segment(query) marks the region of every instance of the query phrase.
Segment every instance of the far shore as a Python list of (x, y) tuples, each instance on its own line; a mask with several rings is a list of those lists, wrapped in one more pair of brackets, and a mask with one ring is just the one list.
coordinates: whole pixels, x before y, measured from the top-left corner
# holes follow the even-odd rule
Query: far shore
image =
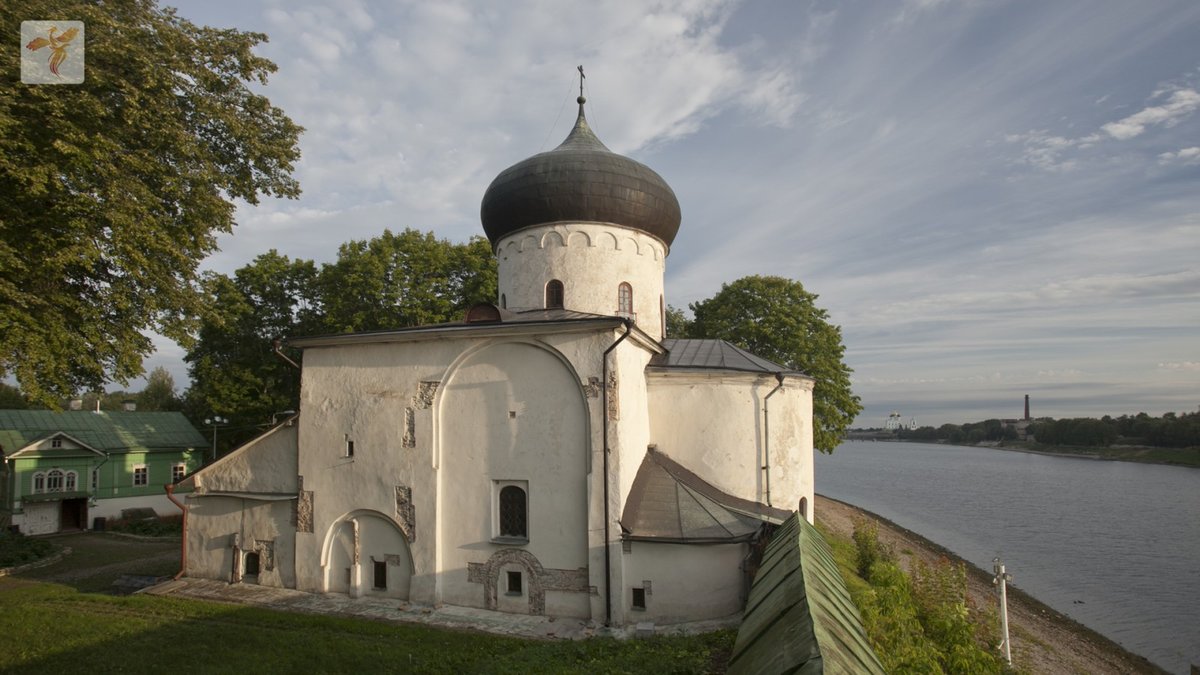
[[(1117, 643), (1049, 606), (1011, 584), (1008, 588), (1010, 628), (1014, 666), (1023, 672), (1055, 674), (1064, 672), (1109, 673), (1163, 673), (1167, 672), (1144, 657), (1130, 652)], [(968, 590), (972, 603), (978, 607), (994, 606), (996, 602), (991, 573), (978, 567), (941, 545), (870, 511), (818, 494), (814, 511), (819, 523), (839, 535), (850, 536), (857, 520), (875, 521), (879, 530), (880, 541), (892, 548), (904, 567), (910, 570), (913, 557), (931, 563), (943, 558), (964, 565), (968, 573)]]
[[(844, 439), (849, 441), (896, 443), (920, 443), (970, 448), (981, 448), (1065, 458), (1106, 461), (1117, 461), (1174, 466), (1189, 468), (1200, 468), (1200, 448), (1167, 448), (1144, 446), (1113, 446), (1106, 448), (1076, 448), (1069, 446), (1048, 446), (1035, 449), (1020, 445), (1007, 445), (1002, 442), (985, 442), (977, 444), (952, 443), (940, 440), (908, 439)], [(1166, 457), (1162, 456), (1171, 453), (1179, 453), (1180, 457)]]

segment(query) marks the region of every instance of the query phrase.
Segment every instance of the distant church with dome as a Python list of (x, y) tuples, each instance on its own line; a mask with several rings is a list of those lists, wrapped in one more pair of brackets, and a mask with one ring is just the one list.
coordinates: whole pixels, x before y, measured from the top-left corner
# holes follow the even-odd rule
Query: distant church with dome
[(618, 626), (649, 621), (662, 624), (726, 617), (741, 611), (766, 533), (796, 510), (811, 522), (813, 494), (812, 379), (721, 341), (673, 339), (665, 334), (664, 262), (681, 225), (681, 210), (673, 191), (653, 169), (607, 149), (588, 126), (581, 95), (577, 122), (559, 147), (521, 161), (498, 174), (482, 198), (481, 223), (498, 259), (499, 297), (469, 309), (461, 322), (379, 331), (292, 339), (303, 355), (299, 414), (180, 482), (186, 510), (185, 572), (188, 576), (336, 594), (581, 619)]

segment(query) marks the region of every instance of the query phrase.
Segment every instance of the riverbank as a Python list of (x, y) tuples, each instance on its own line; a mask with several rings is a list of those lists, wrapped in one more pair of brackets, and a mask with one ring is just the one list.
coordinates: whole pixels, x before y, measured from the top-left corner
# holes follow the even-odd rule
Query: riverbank
[[(1014, 666), (1020, 671), (1034, 674), (1083, 673), (1106, 674), (1166, 672), (1144, 658), (1125, 650), (1121, 646), (1010, 585), (1009, 590), (1009, 618)], [(914, 557), (930, 564), (943, 557), (965, 564), (968, 571), (968, 592), (976, 606), (994, 606), (996, 602), (991, 574), (965, 561), (947, 549), (880, 516), (839, 501), (817, 495), (815, 511), (818, 522), (836, 534), (850, 536), (856, 520), (861, 518), (876, 522), (880, 542), (893, 548), (902, 566), (910, 570)]]
[(1026, 445), (1003, 445), (982, 444), (973, 447), (978, 447), (1059, 457), (1107, 461), (1120, 461), (1200, 468), (1200, 448), (1160, 448), (1136, 446), (1124, 446), (1101, 448), (1069, 448), (1062, 446), (1042, 446), (1030, 447)]

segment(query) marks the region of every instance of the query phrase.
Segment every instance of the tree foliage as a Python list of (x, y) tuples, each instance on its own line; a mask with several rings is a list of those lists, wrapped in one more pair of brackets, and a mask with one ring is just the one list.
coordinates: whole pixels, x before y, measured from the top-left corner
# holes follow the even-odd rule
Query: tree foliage
[(476, 236), (465, 244), (456, 244), (435, 237), (433, 233), (407, 229), (397, 234), (387, 231), (372, 240), (347, 242), (340, 247), (337, 261), (322, 268), (319, 281), (324, 327), (329, 332), (349, 332), (414, 326), (457, 320), (469, 305), (480, 300), (493, 300), (497, 294), (496, 264), (488, 240)]
[(844, 349), (840, 328), (828, 322), (828, 312), (816, 306), (817, 295), (807, 292), (799, 282), (775, 276), (749, 276), (723, 286), (713, 298), (690, 304), (694, 317), (689, 330), (689, 337), (723, 339), (762, 357), (807, 374), (816, 380), (814, 391), (814, 446), (829, 453), (840, 443), (844, 432), (862, 408), (859, 398), (851, 392), (850, 369), (843, 361)]
[[(202, 322), (196, 342), (186, 353), (192, 384), (187, 393), (186, 408), (190, 418), (197, 423), (208, 417), (222, 416), (245, 433), (226, 438), (230, 442), (253, 436), (258, 424), (268, 421), (274, 413), (298, 408), (299, 371), (274, 353), (274, 340), (282, 337), (313, 332), (319, 321), (315, 296), (318, 273), (313, 261), (293, 260), (272, 250), (235, 272), (232, 277), (214, 273), (206, 276), (203, 285), (211, 309)], [(286, 350), (285, 356), (299, 358), (297, 350)]]
[[(290, 174), (299, 155), (297, 140), (301, 129), (247, 85), (264, 83), (276, 66), (251, 51), (266, 35), (196, 26), (150, 0), (97, 3), (33, 1), (0, 4), (0, 32), (15, 37), (23, 19), (63, 16), (86, 23), (86, 78), (83, 84), (63, 86), (13, 84), (0, 89), (0, 377), (14, 373), (27, 397), (51, 405), (81, 389), (97, 389), (108, 380), (124, 381), (142, 372), (142, 359), (154, 349), (145, 331), (156, 331), (186, 345), (203, 310), (196, 266), (216, 248), (216, 235), (233, 229), (234, 198), (257, 204), (259, 194), (294, 197), (300, 190)], [(0, 68), (10, 79), (20, 70), (18, 49), (0, 49)]]

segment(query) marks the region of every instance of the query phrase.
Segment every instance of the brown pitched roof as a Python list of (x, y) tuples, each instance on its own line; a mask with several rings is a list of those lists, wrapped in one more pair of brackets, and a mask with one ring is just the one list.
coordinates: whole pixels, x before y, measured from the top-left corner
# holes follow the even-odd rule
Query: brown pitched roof
[(756, 534), (763, 522), (779, 523), (786, 519), (790, 512), (730, 495), (709, 483), (660, 452), (649, 448), (633, 482), (621, 520), (626, 539), (683, 543), (728, 543), (748, 540)]

